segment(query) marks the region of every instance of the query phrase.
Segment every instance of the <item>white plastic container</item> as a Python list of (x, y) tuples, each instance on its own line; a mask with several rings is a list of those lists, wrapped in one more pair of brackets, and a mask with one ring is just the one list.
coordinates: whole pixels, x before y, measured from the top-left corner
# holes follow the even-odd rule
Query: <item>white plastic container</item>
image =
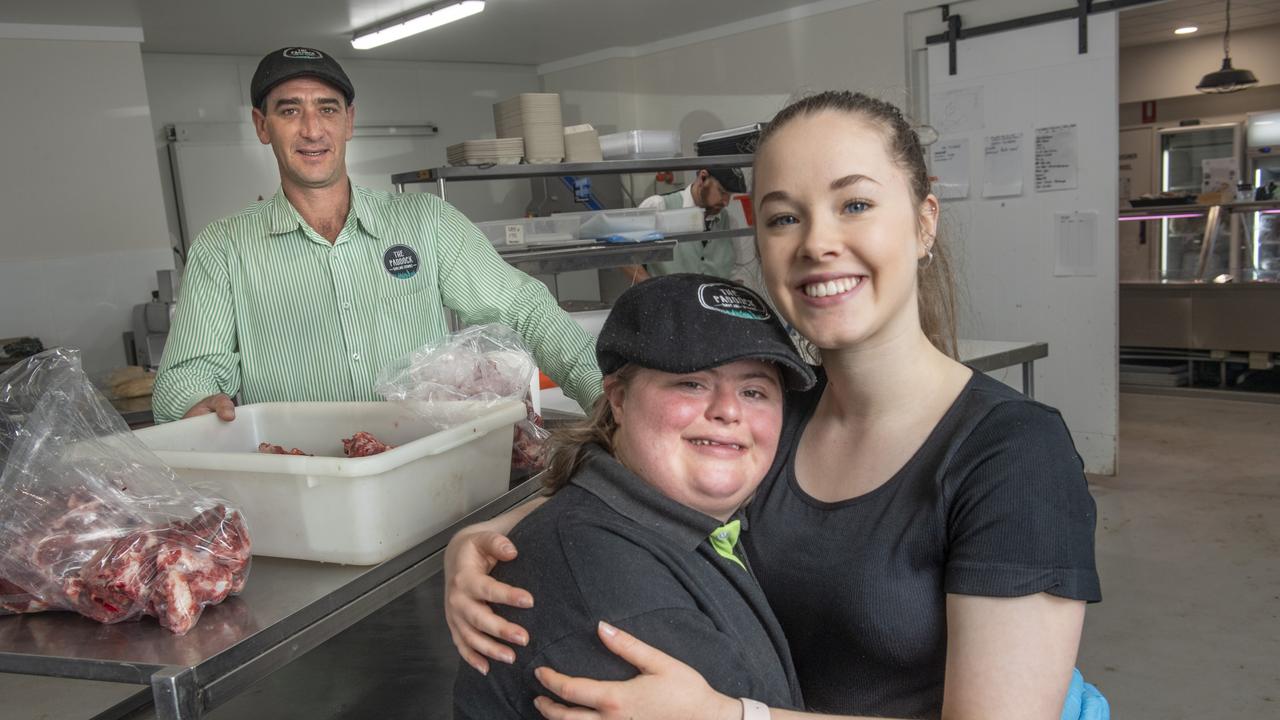
[(682, 208), (659, 211), (657, 215), (656, 229), (665, 234), (699, 232), (705, 230), (705, 212), (702, 208), (696, 207)]
[[(236, 419), (228, 424), (209, 414), (140, 430), (134, 434), (185, 481), (204, 487), (240, 507), (248, 522), (254, 554), (308, 560), (364, 565), (383, 562), (436, 534), (508, 489), (513, 424), (525, 416), (523, 403), (505, 402), (489, 407), (481, 403), (451, 403), (438, 405), (440, 412), (427, 417), (400, 403), (378, 402), (344, 403), (302, 402), (246, 405), (236, 409)], [(343, 458), (341, 440), (362, 430), (395, 447), (385, 453), (363, 458)], [(255, 451), (261, 441), (318, 454), (314, 457), (260, 454)]]
[(577, 233), (579, 238), (588, 239), (598, 238), (617, 233), (649, 231), (657, 230), (657, 210), (650, 208), (631, 208), (575, 213), (554, 214), (553, 218), (568, 217), (577, 217), (581, 223)]
[(601, 151), (604, 159), (644, 159), (678, 157), (680, 153), (680, 140), (679, 133), (672, 131), (648, 130), (634, 130), (600, 136)]
[(557, 215), (552, 217), (511, 219), (475, 223), (495, 247), (530, 245), (572, 241), (578, 238), (581, 218), (575, 215), (561, 216)]

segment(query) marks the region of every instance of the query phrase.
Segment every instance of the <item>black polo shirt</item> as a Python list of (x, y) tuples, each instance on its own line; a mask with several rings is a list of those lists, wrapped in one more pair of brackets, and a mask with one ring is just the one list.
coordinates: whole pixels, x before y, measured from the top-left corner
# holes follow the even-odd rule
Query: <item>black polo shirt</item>
[(751, 571), (716, 553), (707, 538), (722, 523), (664, 496), (595, 446), (569, 484), (514, 529), (510, 536), (520, 551), (517, 560), (497, 566), (494, 578), (531, 591), (536, 601), (532, 610), (495, 606), (497, 613), (529, 630), (530, 646), (516, 649), (516, 664), (491, 663), (487, 677), (461, 663), (455, 686), (455, 718), (541, 718), (531, 702), (536, 696), (550, 694), (532, 675), (535, 668), (546, 665), (570, 675), (617, 681), (635, 676), (636, 670), (607, 650), (597, 638), (597, 621), (605, 620), (695, 668), (717, 690), (732, 697), (750, 697), (774, 707), (797, 708), (803, 706), (786, 641)]
[(832, 503), (808, 496), (795, 477), (795, 450), (827, 384), (822, 378), (812, 391), (790, 394), (776, 463), (747, 510), (754, 528), (746, 541), (748, 553), (793, 650), (797, 671), (809, 710), (848, 715), (872, 715), (899, 718), (937, 718), (941, 715), (946, 657), (946, 596), (952, 594), (1013, 598), (1042, 592), (1095, 603), (1101, 596), (1094, 558), (1095, 505), (1070, 435), (1058, 411), (1030, 399), (977, 371), (915, 455), (884, 484), (863, 495)]

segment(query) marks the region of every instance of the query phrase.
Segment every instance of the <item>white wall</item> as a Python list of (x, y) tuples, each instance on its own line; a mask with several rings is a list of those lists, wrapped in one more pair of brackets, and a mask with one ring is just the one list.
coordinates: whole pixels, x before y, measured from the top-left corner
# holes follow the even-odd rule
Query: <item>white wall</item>
[(0, 134), (0, 215), (4, 220), (0, 238), (0, 337), (38, 335), (46, 346), (64, 345), (82, 348), (85, 368), (96, 373), (125, 363), (122, 334), (129, 326), (132, 305), (147, 301), (156, 285), (155, 270), (174, 267), (165, 228), (159, 176), (153, 157), (148, 103), (138, 42), (0, 39), (0, 97), (4, 97), (4, 132)]
[[(538, 79), (534, 67), (490, 64), (433, 63), (346, 60), (341, 62), (356, 88), (357, 125), (418, 125), (430, 122), (440, 126), (439, 135), (402, 138), (398, 141), (356, 139), (351, 142), (376, 144), (379, 155), (351, 149), (351, 174), (377, 179), (377, 188), (391, 190), (390, 174), (444, 165), (447, 146), (464, 140), (494, 136), (492, 105), (515, 94), (539, 90)], [(248, 88), (259, 57), (145, 53), (142, 57), (151, 104), (152, 154), (161, 171), (169, 233), (176, 246), (179, 232), (163, 132), (164, 125), (176, 123), (250, 123)], [(448, 185), (447, 198), (475, 220), (522, 216), (529, 199), (528, 183), (511, 181)], [(434, 185), (407, 185), (409, 191), (435, 190)], [(233, 186), (237, 180), (230, 171), (221, 181)], [(257, 199), (255, 192), (244, 198), (241, 207)], [(263, 157), (271, 157), (270, 147), (260, 146)], [(201, 228), (191, 228), (192, 238)]]
[[(960, 314), (961, 337), (1048, 342), (1049, 356), (1036, 364), (1036, 397), (1061, 410), (1089, 473), (1114, 474), (1118, 412), (1117, 345), (1117, 180), (1118, 130), (1116, 20), (1112, 12), (1089, 19), (1089, 54), (1078, 55), (1074, 20), (1032, 27), (960, 42), (955, 76), (947, 75), (947, 48), (929, 49), (931, 105), (938, 110), (932, 120), (944, 139), (969, 138), (969, 191), (967, 199), (943, 201), (942, 230), (954, 252), (959, 280), (968, 301)], [(1034, 179), (1036, 128), (1075, 124), (1077, 188), (1037, 192)], [(1055, 213), (1096, 212), (1095, 271), (1087, 276), (1056, 276)], [(990, 134), (1022, 132), (1021, 193), (1010, 197), (984, 198), (984, 138)], [(975, 122), (948, 127), (943, 98), (950, 92), (969, 92), (980, 91), (982, 100)], [(1000, 373), (1017, 388), (1021, 384), (1017, 370)]]
[[(949, 82), (945, 67), (926, 73), (912, 66), (926, 36), (946, 30), (933, 0), (828, 0), (775, 24), (735, 23), (715, 31), (614, 52), (613, 57), (580, 64), (568, 60), (541, 68), (544, 89), (561, 93), (567, 116), (611, 129), (679, 129), (687, 153), (700, 132), (768, 119), (797, 92), (853, 88), (910, 108), (925, 107), (921, 77), (936, 85)], [(982, 252), (971, 253), (961, 275), (961, 327), (968, 337), (1008, 340), (1050, 340), (1050, 361), (1038, 363), (1038, 386), (1048, 402), (1062, 406), (1091, 471), (1111, 471), (1115, 458), (1116, 382), (1115, 232), (1116, 58), (1115, 16), (1090, 21), (1091, 30), (1104, 34), (1091, 42), (1092, 56), (1102, 67), (1071, 75), (1072, 91), (1090, 99), (1097, 116), (1079, 119), (1081, 143), (1107, 159), (1104, 167), (1091, 167), (1078, 192), (1038, 201), (1020, 223), (994, 223), (977, 231), (987, 247), (1009, 249), (1026, 263), (1042, 259), (1048, 226), (1040, 221), (1051, 208), (1089, 207), (1099, 211), (1101, 265), (1098, 276), (1082, 283), (1044, 281), (1001, 275), (1010, 266)], [(967, 28), (1064, 8), (1063, 0), (977, 0), (949, 4)], [(1019, 85), (1027, 100), (1027, 124), (1061, 116), (1066, 97), (1047, 87)], [(1033, 228), (1034, 246), (1019, 245), (1029, 237), (1021, 228)], [(1087, 353), (1073, 346), (1081, 336), (1089, 340)], [(1063, 39), (1074, 53), (1074, 32)], [(1100, 72), (1094, 89), (1092, 72)]]
[[(1220, 69), (1223, 56), (1222, 36), (1218, 34), (1126, 48), (1120, 53), (1119, 74), (1119, 101), (1124, 103), (1198, 94), (1195, 87), (1204, 75)], [(1280, 84), (1280, 24), (1231, 31), (1230, 48), (1233, 66), (1238, 69), (1248, 69), (1256, 75), (1260, 85)]]

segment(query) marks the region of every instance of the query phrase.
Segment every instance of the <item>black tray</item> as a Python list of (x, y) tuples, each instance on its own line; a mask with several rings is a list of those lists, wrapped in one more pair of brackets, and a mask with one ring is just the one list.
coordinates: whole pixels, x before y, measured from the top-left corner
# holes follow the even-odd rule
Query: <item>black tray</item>
[(1193, 195), (1186, 195), (1184, 196), (1175, 196), (1152, 198), (1135, 198), (1129, 200), (1130, 206), (1134, 208), (1157, 207), (1175, 205), (1179, 205), (1194, 204), (1197, 196)]

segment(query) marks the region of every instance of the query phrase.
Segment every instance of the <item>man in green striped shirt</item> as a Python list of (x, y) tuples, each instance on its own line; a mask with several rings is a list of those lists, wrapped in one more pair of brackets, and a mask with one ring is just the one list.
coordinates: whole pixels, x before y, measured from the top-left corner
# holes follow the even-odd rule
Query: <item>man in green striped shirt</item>
[(233, 397), (239, 394), (244, 402), (324, 400), (335, 401), (375, 400), (374, 379), (382, 366), (447, 333), (444, 307), (452, 308), (468, 324), (502, 322), (522, 334), (542, 369), (586, 409), (601, 393), (592, 339), (562, 311), (544, 285), (503, 262), (482, 233), (452, 206), (428, 193), (390, 194), (356, 186), (347, 177), (344, 150), (354, 127), (354, 90), (342, 69), (330, 58), (309, 48), (286, 48), (264, 57), (252, 81), (253, 118), (260, 141), (271, 145), (280, 169), (281, 187), (274, 197), (209, 225), (190, 248), (182, 288), (152, 399), (157, 422), (214, 412), (227, 421), (234, 417)]

